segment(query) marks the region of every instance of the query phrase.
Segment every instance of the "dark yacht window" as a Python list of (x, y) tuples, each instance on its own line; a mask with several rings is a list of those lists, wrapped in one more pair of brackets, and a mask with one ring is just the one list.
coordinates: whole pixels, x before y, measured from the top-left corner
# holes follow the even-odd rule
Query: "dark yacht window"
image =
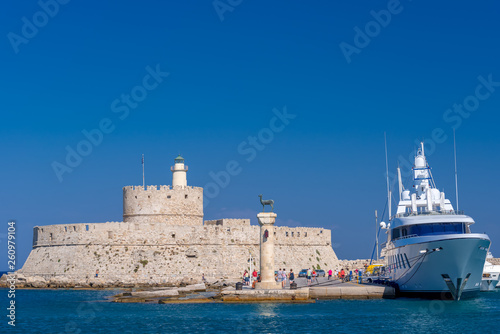
[(431, 223), (429, 224), (407, 225), (400, 227), (392, 229), (391, 235), (393, 240), (400, 238), (400, 237), (413, 236), (437, 235), (444, 234), (459, 234), (470, 233), (470, 228), (464, 223)]
[(456, 234), (460, 234), (464, 233), (464, 223), (435, 223), (433, 224), (423, 224), (410, 226), (410, 234), (415, 234), (420, 236), (427, 235), (451, 234), (450, 233)]

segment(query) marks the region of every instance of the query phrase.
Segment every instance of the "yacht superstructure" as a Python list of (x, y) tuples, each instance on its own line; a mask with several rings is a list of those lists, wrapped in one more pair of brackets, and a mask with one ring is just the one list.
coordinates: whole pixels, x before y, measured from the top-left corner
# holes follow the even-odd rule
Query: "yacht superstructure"
[(396, 215), (391, 218), (388, 225), (382, 223), (387, 232), (387, 242), (382, 245), (381, 255), (386, 257), (390, 279), (398, 285), (401, 295), (459, 300), (463, 297), (474, 295), (480, 291), (484, 263), (490, 244), (490, 239), (486, 234), (472, 233), (470, 227), (475, 221), (470, 217), (454, 210), (452, 205), (443, 192), (437, 189), (424, 153), (424, 146), (422, 142), (416, 156), (413, 171), (413, 191), (403, 189), (399, 168), (399, 201)]

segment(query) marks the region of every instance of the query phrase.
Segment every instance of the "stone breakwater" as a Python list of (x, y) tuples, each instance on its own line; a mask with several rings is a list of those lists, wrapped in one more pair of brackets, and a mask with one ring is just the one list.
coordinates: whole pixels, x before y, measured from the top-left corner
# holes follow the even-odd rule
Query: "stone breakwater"
[[(200, 282), (203, 274), (211, 281), (240, 278), (245, 269), (259, 268), (259, 226), (252, 226), (249, 219), (222, 219), (214, 221), (206, 221), (202, 226), (174, 226), (163, 223), (141, 223), (113, 222), (89, 224), (65, 224), (34, 227), (33, 249), (22, 269), (17, 272), (20, 278), (26, 286), (37, 287), (71, 287), (75, 286), (90, 287), (108, 287), (128, 285), (147, 286), (164, 286)], [(293, 269), (296, 273), (305, 268), (337, 269), (358, 265), (360, 269), (365, 262), (360, 260), (348, 262), (339, 261), (331, 245), (331, 231), (323, 228), (306, 228), (274, 227), (276, 271), (280, 268)]]
[(281, 302), (294, 303), (315, 302), (316, 299), (369, 299), (392, 298), (396, 298), (396, 292), (394, 288), (380, 285), (366, 284), (359, 285), (346, 283), (342, 283), (338, 280), (327, 281), (328, 285), (305, 287), (294, 289), (256, 289), (244, 288), (241, 290), (236, 290), (234, 286), (220, 287), (218, 288), (208, 287), (203, 284), (195, 284), (180, 288), (145, 290), (136, 289), (118, 294), (113, 297), (113, 302), (126, 303), (157, 303), (161, 304), (172, 303), (212, 303), (216, 302), (233, 303), (266, 302)]

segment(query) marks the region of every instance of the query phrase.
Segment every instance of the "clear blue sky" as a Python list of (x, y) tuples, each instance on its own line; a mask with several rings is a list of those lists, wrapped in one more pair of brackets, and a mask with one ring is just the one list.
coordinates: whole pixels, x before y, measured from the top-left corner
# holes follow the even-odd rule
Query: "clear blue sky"
[[(388, 1), (335, 2), (321, 1), (218, 1), (216, 10), (212, 1), (123, 1), (113, 4), (91, 1), (73, 1), (55, 6), (53, 1), (47, 1), (46, 15), (38, 1), (6, 1), (1, 15), (1, 128), (2, 184), (0, 214), (1, 269), (6, 269), (6, 222), (16, 218), (18, 262), (23, 264), (31, 249), (33, 225), (118, 221), (122, 218), (122, 186), (142, 184), (141, 153), (146, 155), (146, 184), (171, 184), (170, 168), (176, 155), (181, 152), (189, 165), (188, 184), (203, 187), (213, 181), (210, 174), (226, 169), (227, 162), (235, 160), (241, 168), (205, 207), (205, 218), (251, 218), (253, 223), (260, 206), (257, 195), (275, 199), (279, 225), (322, 227), (332, 229), (334, 248), (340, 258), (368, 258), (372, 251), (375, 227), (374, 210), (382, 212), (386, 201), (385, 178), (384, 135), (387, 131), (390, 170), (395, 173), (399, 155), (409, 157), (419, 139), (432, 140), (433, 131), (448, 139), (432, 148), (429, 159), (438, 186), (455, 203), (452, 127), (457, 127), (460, 206), (477, 221), (473, 230), (490, 234), (493, 254), (500, 257), (500, 228), (497, 210), (500, 139), (500, 48), (499, 4), (493, 1), (476, 2)], [(85, 147), (83, 130), (90, 131), (101, 126), (107, 131), (99, 144)], [(76, 150), (79, 144), (81, 152), (89, 153), (70, 167), (66, 165), (67, 147)], [(282, 114), (285, 107), (290, 117), (287, 125), (273, 120), (275, 107)], [(454, 104), (465, 104), (472, 111), (453, 109)], [(73, 169), (59, 169), (59, 179), (53, 165)], [(261, 135), (256, 144), (248, 137)]]

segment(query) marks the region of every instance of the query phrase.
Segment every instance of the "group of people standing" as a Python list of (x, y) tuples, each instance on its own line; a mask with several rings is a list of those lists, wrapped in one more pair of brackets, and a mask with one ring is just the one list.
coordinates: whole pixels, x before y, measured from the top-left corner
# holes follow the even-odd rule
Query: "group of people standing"
[(243, 278), (245, 285), (249, 286), (256, 282), (256, 281), (260, 281), (260, 276), (256, 270), (253, 271), (251, 275), (247, 270), (245, 270), (243, 276)]
[(353, 281), (353, 277), (355, 278), (359, 277), (363, 275), (363, 270), (360, 269), (350, 270), (348, 268), (349, 272), (345, 271), (343, 268), (339, 271), (340, 270), (335, 270), (335, 276), (343, 282)]
[[(343, 282), (351, 281), (354, 276), (362, 275), (362, 271), (357, 269), (353, 272), (352, 270), (348, 272), (342, 268), (341, 270), (335, 269), (335, 271), (328, 270), (328, 280), (330, 280), (334, 277), (338, 278)], [(286, 287), (287, 282), (290, 284), (294, 282), (295, 278), (295, 274), (291, 268), (289, 272), (284, 268), (280, 268), (279, 270), (275, 272), (275, 280), (281, 284), (282, 288)], [(243, 280), (245, 285), (254, 287), (255, 282), (260, 282), (260, 275), (256, 269), (251, 273), (245, 269), (243, 276)], [(307, 285), (310, 286), (314, 283), (319, 284), (318, 275), (315, 269), (308, 268), (306, 273)]]
[(281, 267), (276, 273), (275, 275), (275, 279), (276, 281), (281, 283), (282, 288), (284, 288), (286, 285), (287, 280), (291, 285), (295, 279), (295, 274), (293, 273), (293, 269), (290, 269), (290, 272), (287, 272), (285, 268), (281, 269)]
[(314, 279), (317, 282), (315, 283), (319, 283), (317, 278), (317, 274), (315, 270), (311, 270), (311, 268), (308, 268), (306, 273), (306, 277), (308, 286), (310, 286), (313, 282)]

